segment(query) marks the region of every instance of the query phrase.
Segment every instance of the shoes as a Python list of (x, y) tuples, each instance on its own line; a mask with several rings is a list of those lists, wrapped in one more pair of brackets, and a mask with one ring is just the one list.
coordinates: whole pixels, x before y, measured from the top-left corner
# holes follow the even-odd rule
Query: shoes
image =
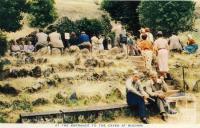
[(149, 123), (146, 117), (142, 117), (144, 118), (141, 118), (141, 121), (145, 124), (149, 124)]
[(167, 121), (168, 117), (166, 113), (162, 113), (161, 116), (161, 118), (163, 121)]

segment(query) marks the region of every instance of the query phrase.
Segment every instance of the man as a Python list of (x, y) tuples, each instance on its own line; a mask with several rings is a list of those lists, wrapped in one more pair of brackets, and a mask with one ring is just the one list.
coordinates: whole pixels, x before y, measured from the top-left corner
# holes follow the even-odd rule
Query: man
[(162, 120), (167, 121), (167, 112), (171, 114), (173, 114), (177, 113), (171, 110), (170, 109), (169, 105), (165, 99), (165, 94), (163, 93), (168, 91), (167, 85), (164, 80), (165, 79), (159, 79), (156, 72), (152, 72), (150, 75), (151, 79), (147, 82), (146, 91), (150, 96), (153, 99), (155, 99), (155, 102), (154, 102), (157, 107), (158, 107)]
[(82, 48), (86, 47), (87, 48), (91, 51), (92, 51), (92, 46), (90, 42), (89, 36), (83, 31), (82, 30), (80, 37), (79, 36), (80, 45), (79, 43), (78, 47)]
[(146, 124), (148, 124), (147, 116), (146, 113), (146, 109), (145, 102), (146, 102), (148, 97), (149, 97), (147, 93), (143, 90), (143, 86), (141, 84), (140, 79), (137, 71), (136, 73), (135, 71), (134, 75), (127, 79), (126, 84), (126, 92), (127, 92), (126, 96), (127, 102), (129, 106), (137, 106), (139, 110), (138, 113), (139, 111), (139, 116), (142, 122)]
[(175, 33), (176, 32), (173, 32), (171, 37), (169, 39), (169, 46), (171, 51), (177, 52), (181, 52), (183, 48), (182, 49), (182, 45), (179, 38)]
[(52, 52), (52, 48), (57, 48), (61, 50), (61, 56), (63, 54), (63, 50), (64, 46), (62, 41), (60, 33), (58, 33), (56, 29), (53, 29), (53, 32), (49, 34), (50, 44), (51, 54)]
[(145, 31), (147, 35), (147, 40), (151, 41), (152, 44), (154, 42), (154, 38), (151, 32), (150, 33), (150, 28), (145, 28)]
[(39, 29), (39, 32), (36, 34), (37, 42), (35, 46), (35, 50), (37, 51), (42, 48), (46, 46), (47, 48), (48, 44), (48, 40), (47, 42), (48, 35), (44, 33), (42, 29)]

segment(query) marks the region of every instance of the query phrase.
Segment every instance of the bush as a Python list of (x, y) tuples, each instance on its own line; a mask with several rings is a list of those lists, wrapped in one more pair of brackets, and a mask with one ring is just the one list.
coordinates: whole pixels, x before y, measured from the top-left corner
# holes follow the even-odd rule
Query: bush
[(57, 12), (56, 14), (55, 7), (54, 8), (55, 1), (53, 0), (32, 0), (28, 2), (29, 7), (30, 21), (30, 25), (34, 27), (44, 27), (51, 23), (55, 21), (57, 17)]
[(154, 32), (160, 30), (164, 32), (164, 33), (168, 35), (172, 32), (185, 31), (192, 29), (192, 26), (194, 22), (194, 17), (195, 3), (192, 1), (185, 1), (181, 2), (175, 1), (141, 1), (140, 5), (138, 7), (139, 16), (139, 20), (141, 25), (146, 27), (150, 27)]
[(6, 55), (4, 54), (7, 52), (8, 46), (7, 38), (5, 34), (3, 34), (0, 30), (0, 56)]

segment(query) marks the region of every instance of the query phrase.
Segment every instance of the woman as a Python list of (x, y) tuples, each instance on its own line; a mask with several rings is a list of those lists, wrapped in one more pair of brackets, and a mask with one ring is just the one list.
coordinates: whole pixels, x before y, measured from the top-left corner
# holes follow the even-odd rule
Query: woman
[(27, 53), (29, 53), (33, 52), (35, 48), (34, 47), (31, 42), (32, 41), (26, 40), (25, 43), (24, 47), (24, 51)]
[(128, 55), (132, 55), (133, 53), (133, 46), (135, 43), (135, 41), (133, 37), (129, 31), (127, 34), (128, 38), (127, 36), (127, 51), (128, 49), (127, 53)]
[(71, 32), (69, 41), (69, 45), (72, 46), (76, 45), (76, 47), (79, 43), (78, 37), (77, 36), (75, 32)]
[(184, 47), (184, 49), (187, 53), (191, 54), (194, 53), (198, 50), (198, 46), (195, 41), (190, 34), (189, 36), (188, 34), (188, 39), (187, 46)]
[(166, 79), (166, 75), (169, 69), (168, 66), (168, 61), (169, 51), (168, 40), (163, 38), (163, 35), (162, 31), (158, 31), (157, 35), (158, 39), (156, 40), (155, 40), (154, 44), (154, 48), (157, 54), (158, 60), (158, 64), (160, 75), (165, 77)]
[(146, 67), (150, 72), (152, 69), (152, 64), (153, 52), (153, 48), (152, 43), (148, 40), (147, 39), (147, 34), (142, 34), (141, 36), (142, 40), (140, 41), (138, 45), (141, 51), (143, 57), (144, 55), (146, 63)]

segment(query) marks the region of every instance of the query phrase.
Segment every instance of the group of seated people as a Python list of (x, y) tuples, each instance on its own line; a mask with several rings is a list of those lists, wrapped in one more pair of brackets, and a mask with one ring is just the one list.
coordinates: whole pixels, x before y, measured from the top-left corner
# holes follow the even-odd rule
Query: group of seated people
[(142, 122), (146, 124), (149, 123), (147, 117), (147, 104), (154, 109), (157, 109), (159, 112), (163, 121), (167, 121), (168, 115), (169, 114), (176, 114), (176, 111), (175, 111), (171, 109), (169, 104), (166, 100), (165, 92), (168, 92), (169, 90), (167, 85), (162, 77), (159, 78), (157, 74), (157, 72), (152, 71), (149, 76), (150, 76), (148, 81), (144, 85), (140, 80), (140, 76), (138, 72), (134, 72), (132, 76), (127, 79), (126, 84), (126, 96), (127, 102), (129, 106), (136, 106), (138, 109), (138, 114)]

